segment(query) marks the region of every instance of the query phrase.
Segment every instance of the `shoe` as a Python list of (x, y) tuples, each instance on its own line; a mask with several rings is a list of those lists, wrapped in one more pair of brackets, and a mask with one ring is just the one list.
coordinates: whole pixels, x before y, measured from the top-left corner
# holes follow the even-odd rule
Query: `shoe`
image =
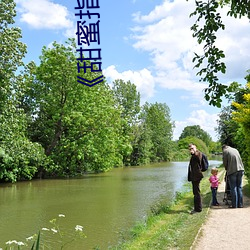
[(221, 204), (217, 203), (216, 204), (212, 204), (212, 206), (219, 206)]
[(236, 207), (231, 205), (229, 206), (227, 207), (229, 208), (236, 208)]
[(192, 210), (190, 213), (191, 214), (200, 213), (201, 211)]

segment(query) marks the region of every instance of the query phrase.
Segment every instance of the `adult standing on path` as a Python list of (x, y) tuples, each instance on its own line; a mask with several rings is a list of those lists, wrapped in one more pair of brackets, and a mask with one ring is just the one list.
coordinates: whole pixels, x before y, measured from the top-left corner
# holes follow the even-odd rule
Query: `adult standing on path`
[(192, 182), (192, 186), (194, 198), (194, 208), (191, 212), (191, 214), (192, 214), (203, 211), (202, 210), (202, 206), (200, 188), (200, 182), (203, 177), (203, 175), (200, 166), (201, 164), (202, 154), (203, 153), (198, 150), (197, 151), (196, 145), (192, 144), (189, 144), (189, 148), (191, 155), (190, 161), (188, 169), (188, 181), (190, 181)]
[(244, 172), (244, 165), (243, 165), (241, 157), (237, 149), (234, 148), (227, 145), (223, 145), (222, 147), (223, 153), (223, 164), (226, 170), (231, 192), (232, 202), (231, 208), (242, 208), (243, 206), (242, 184), (242, 179)]

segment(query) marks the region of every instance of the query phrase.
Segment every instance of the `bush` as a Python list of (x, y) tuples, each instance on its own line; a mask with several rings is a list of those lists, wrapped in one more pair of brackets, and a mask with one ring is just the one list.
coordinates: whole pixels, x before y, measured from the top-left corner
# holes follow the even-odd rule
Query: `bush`
[(35, 175), (38, 171), (39, 168), (43, 167), (48, 164), (48, 160), (44, 153), (42, 146), (37, 143), (33, 143), (28, 140), (29, 139), (23, 138), (18, 139), (14, 140), (8, 141), (1, 145), (0, 152), (0, 179), (6, 181), (15, 182), (19, 180), (31, 180)]

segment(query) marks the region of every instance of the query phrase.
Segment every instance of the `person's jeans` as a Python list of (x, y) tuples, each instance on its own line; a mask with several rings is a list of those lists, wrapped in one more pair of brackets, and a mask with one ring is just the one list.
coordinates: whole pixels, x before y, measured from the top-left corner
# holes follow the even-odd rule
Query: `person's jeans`
[(238, 171), (234, 173), (229, 175), (228, 178), (230, 186), (230, 190), (232, 199), (232, 207), (235, 208), (239, 207), (243, 207), (243, 203), (242, 186), (242, 179), (244, 172), (245, 171)]
[(194, 210), (198, 212), (201, 212), (202, 211), (202, 207), (201, 198), (200, 189), (199, 184), (200, 186), (200, 181), (192, 181), (192, 185), (194, 198)]
[(215, 205), (213, 206), (218, 205), (217, 196), (217, 189), (219, 188), (215, 187), (211, 187), (212, 195), (212, 205)]

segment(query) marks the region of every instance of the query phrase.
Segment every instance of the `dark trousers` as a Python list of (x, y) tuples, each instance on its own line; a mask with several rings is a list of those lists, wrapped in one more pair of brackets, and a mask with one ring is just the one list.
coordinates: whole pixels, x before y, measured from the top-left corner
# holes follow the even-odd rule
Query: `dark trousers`
[(214, 205), (214, 206), (218, 204), (217, 197), (217, 189), (219, 188), (215, 187), (211, 187), (212, 195), (212, 205)]
[(194, 198), (194, 210), (198, 212), (202, 211), (201, 195), (200, 190), (200, 186), (199, 188), (200, 182), (201, 181), (192, 181), (192, 186)]

